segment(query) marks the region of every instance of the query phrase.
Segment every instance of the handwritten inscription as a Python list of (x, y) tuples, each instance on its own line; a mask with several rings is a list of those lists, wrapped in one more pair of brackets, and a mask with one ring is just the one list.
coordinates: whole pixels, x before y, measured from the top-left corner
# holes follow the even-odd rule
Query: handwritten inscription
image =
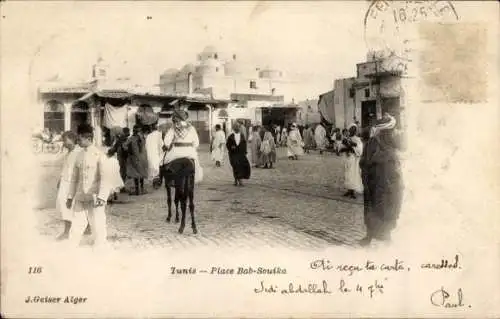
[(355, 273), (365, 271), (377, 271), (398, 272), (407, 270), (409, 272), (410, 268), (405, 266), (404, 261), (397, 259), (390, 262), (386, 263), (375, 264), (373, 261), (367, 260), (365, 264), (333, 264), (330, 260), (326, 259), (319, 259), (311, 262), (310, 264), (310, 268), (315, 270), (332, 271), (336, 271), (348, 273), (349, 276), (351, 276)]
[(434, 270), (445, 269), (461, 269), (459, 255), (455, 255), (454, 259), (451, 261), (444, 259), (443, 259), (438, 263), (425, 263), (421, 264), (421, 268), (424, 269), (430, 269)]
[[(456, 308), (465, 307), (463, 300), (464, 300), (463, 296), (463, 292), (461, 288), (457, 290), (455, 295), (453, 295), (447, 291), (442, 287), (441, 288), (433, 292), (430, 297), (430, 301), (432, 305), (437, 307), (452, 308)], [(469, 308), (471, 307), (469, 304)]]
[(383, 282), (387, 280), (386, 277), (383, 281), (376, 280), (372, 283), (365, 285), (359, 283), (353, 284), (348, 283), (345, 279), (341, 279), (335, 289), (331, 289), (331, 287), (327, 280), (323, 280), (319, 283), (315, 282), (301, 283), (290, 282), (283, 287), (276, 284), (267, 283), (264, 281), (260, 281), (258, 287), (253, 289), (255, 294), (273, 294), (290, 295), (301, 294), (324, 295), (338, 294), (342, 295), (351, 294), (365, 295), (371, 298), (384, 293), (385, 288)]
[(295, 294), (331, 294), (332, 292), (328, 287), (328, 283), (324, 280), (319, 284), (316, 283), (298, 284), (290, 282), (285, 288), (279, 289), (278, 285), (272, 284), (267, 284), (263, 281), (261, 281), (259, 287), (254, 289), (255, 294), (266, 293), (272, 293), (270, 294), (280, 293), (284, 295)]
[[(403, 260), (398, 258), (384, 262), (379, 262), (371, 260), (367, 260), (363, 263), (336, 263), (326, 258), (321, 258), (313, 260), (309, 264), (309, 268), (316, 271), (325, 272), (337, 272), (346, 275), (349, 279), (359, 273), (406, 273), (411, 271), (411, 267)], [(333, 291), (343, 294), (365, 294), (371, 298), (384, 294), (387, 277), (382, 280), (376, 279), (373, 283), (367, 284), (348, 282), (345, 278), (339, 280), (338, 288)], [(451, 308), (472, 307), (464, 304), (464, 295), (462, 287), (451, 293), (443, 287), (432, 292), (430, 296), (430, 302), (434, 307)], [(419, 264), (418, 270), (431, 271), (458, 271), (462, 269), (460, 256), (457, 254), (451, 258), (441, 258), (440, 260), (423, 262)], [(278, 286), (274, 288), (278, 291)]]

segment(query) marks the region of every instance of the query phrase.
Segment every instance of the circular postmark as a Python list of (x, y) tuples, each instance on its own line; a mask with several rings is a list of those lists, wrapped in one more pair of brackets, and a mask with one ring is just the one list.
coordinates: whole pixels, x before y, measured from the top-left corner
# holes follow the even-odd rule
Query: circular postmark
[(452, 22), (456, 22), (459, 18), (457, 13), (454, 7), (450, 1), (439, 0), (435, 1), (398, 1), (374, 0), (371, 3), (364, 17), (364, 30), (365, 42), (369, 52), (369, 59), (391, 58), (386, 67), (398, 69), (404, 76), (407, 65), (411, 60), (411, 54), (415, 47), (415, 41), (419, 39), (416, 34), (418, 25), (425, 22), (437, 22), (441, 23)]

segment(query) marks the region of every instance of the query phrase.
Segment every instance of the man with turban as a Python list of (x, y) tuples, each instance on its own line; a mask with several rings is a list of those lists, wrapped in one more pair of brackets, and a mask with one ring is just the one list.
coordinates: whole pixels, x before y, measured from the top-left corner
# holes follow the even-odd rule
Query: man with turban
[(402, 202), (403, 188), (400, 164), (397, 151), (400, 147), (400, 143), (394, 131), (396, 124), (396, 119), (389, 114), (385, 114), (372, 129), (370, 138), (365, 146), (360, 162), (360, 166), (362, 171), (362, 178), (364, 189), (364, 219), (367, 230), (367, 234), (365, 238), (361, 240), (360, 245), (369, 245), (373, 239), (384, 241), (389, 241), (391, 237), (391, 233), (394, 228), (399, 217)]
[(226, 147), (228, 151), (230, 163), (233, 169), (234, 183), (235, 186), (243, 186), (241, 179), (249, 179), (250, 177), (251, 170), (249, 162), (247, 158), (247, 142), (244, 135), (240, 132), (240, 125), (238, 122), (234, 124), (233, 130), (234, 132), (229, 136), (226, 143)]
[(165, 165), (177, 159), (184, 158), (188, 158), (194, 160), (195, 164), (195, 184), (201, 181), (203, 177), (203, 172), (199, 162), (197, 149), (199, 146), (199, 138), (196, 130), (188, 120), (188, 113), (181, 109), (176, 109), (173, 114), (172, 117), (173, 126), (167, 131), (163, 140), (165, 153), (161, 164)]

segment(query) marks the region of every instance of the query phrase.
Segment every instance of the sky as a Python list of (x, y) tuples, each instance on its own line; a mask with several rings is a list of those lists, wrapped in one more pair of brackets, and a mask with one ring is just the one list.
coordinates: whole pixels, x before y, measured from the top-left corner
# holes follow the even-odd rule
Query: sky
[(5, 57), (27, 66), (31, 81), (39, 82), (57, 75), (62, 79), (69, 82), (89, 79), (92, 65), (100, 54), (111, 65), (117, 74), (131, 77), (134, 82), (147, 86), (159, 83), (159, 74), (169, 68), (180, 68), (187, 63), (194, 63), (198, 52), (208, 45), (213, 45), (220, 51), (230, 56), (235, 53), (238, 58), (257, 67), (273, 67), (281, 69), (286, 74), (300, 75), (309, 88), (311, 97), (332, 88), (334, 78), (354, 76), (356, 72), (356, 64), (365, 60), (367, 49), (363, 36), (363, 19), (369, 3), (365, 1), (297, 2), (217, 2), (207, 3), (185, 2), (45, 2), (8, 3), (3, 6), (3, 42), (10, 44), (2, 49)]

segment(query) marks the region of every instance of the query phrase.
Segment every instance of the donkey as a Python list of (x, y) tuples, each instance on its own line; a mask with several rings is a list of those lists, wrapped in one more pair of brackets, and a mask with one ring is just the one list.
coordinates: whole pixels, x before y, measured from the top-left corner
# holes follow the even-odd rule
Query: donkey
[(165, 185), (167, 193), (168, 215), (165, 222), (170, 222), (172, 217), (171, 208), (172, 197), (171, 194), (171, 187), (173, 186), (175, 193), (175, 199), (176, 215), (175, 222), (179, 223), (179, 215), (178, 204), (180, 203), (182, 216), (181, 214), (179, 233), (183, 233), (185, 226), (185, 221), (187, 206), (189, 200), (189, 208), (191, 216), (191, 226), (194, 234), (198, 233), (195, 221), (194, 207), (194, 187), (195, 165), (193, 160), (188, 158), (181, 158), (173, 161), (168, 164), (161, 166), (160, 171), (161, 179), (165, 181)]

